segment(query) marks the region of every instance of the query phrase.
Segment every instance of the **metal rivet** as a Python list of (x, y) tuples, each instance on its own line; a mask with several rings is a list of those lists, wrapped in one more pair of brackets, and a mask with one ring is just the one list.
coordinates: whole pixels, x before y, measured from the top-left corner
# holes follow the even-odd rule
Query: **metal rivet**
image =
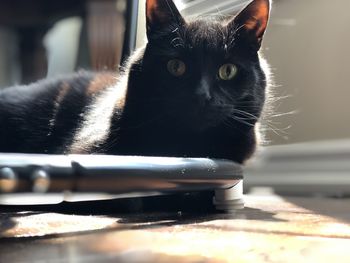
[(14, 170), (8, 167), (4, 167), (0, 169), (0, 192), (12, 192), (16, 189), (18, 181), (17, 179), (18, 179), (16, 174)]
[(44, 193), (42, 192), (47, 192), (50, 186), (50, 178), (48, 174), (45, 170), (39, 169), (38, 169), (34, 171), (32, 175), (33, 189), (31, 189), (35, 192)]

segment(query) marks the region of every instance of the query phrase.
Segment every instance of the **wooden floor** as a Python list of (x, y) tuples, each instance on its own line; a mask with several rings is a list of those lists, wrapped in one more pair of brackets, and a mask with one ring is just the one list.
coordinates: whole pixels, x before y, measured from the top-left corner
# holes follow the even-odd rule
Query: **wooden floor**
[(294, 262), (350, 262), (350, 199), (302, 198), (286, 198), (272, 196), (246, 196), (246, 208), (234, 214), (215, 214), (199, 215), (175, 213), (107, 216), (88, 216), (52, 213), (22, 212), (0, 214), (0, 262)]

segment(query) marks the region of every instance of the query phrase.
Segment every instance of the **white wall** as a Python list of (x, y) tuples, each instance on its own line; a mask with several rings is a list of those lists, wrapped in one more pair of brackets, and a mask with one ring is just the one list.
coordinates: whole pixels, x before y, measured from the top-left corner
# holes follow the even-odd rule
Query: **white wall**
[(327, 0), (275, 0), (273, 6), (272, 19), (264, 43), (264, 52), (272, 67), (275, 77), (275, 82), (279, 86), (275, 88), (278, 95), (289, 95), (293, 97), (281, 101), (281, 105), (278, 110), (283, 113), (293, 110), (298, 110), (299, 114), (275, 118), (276, 126), (282, 129), (292, 124), (290, 129), (286, 130), (289, 139), (285, 140), (282, 136), (278, 136), (272, 132), (268, 134), (274, 143), (285, 143), (320, 140), (350, 138), (350, 37), (350, 0), (331, 1)]

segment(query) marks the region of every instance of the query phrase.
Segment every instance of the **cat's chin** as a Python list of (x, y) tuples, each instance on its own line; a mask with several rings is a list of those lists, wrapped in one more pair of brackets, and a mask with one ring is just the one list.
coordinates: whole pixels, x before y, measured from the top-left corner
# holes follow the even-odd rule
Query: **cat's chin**
[(187, 121), (187, 127), (185, 128), (189, 129), (194, 132), (203, 132), (207, 130), (214, 129), (217, 127), (221, 126), (224, 120), (225, 119), (221, 117), (205, 116), (199, 116), (201, 117), (194, 118)]

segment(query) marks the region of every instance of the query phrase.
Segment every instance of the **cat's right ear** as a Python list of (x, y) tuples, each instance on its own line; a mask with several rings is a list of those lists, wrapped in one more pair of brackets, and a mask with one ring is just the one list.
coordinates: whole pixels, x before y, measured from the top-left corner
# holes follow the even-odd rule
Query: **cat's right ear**
[(270, 0), (254, 0), (244, 8), (234, 19), (228, 26), (233, 27), (233, 31), (239, 35), (239, 38), (246, 40), (250, 46), (257, 50), (260, 48), (263, 36), (265, 32), (268, 23), (270, 11)]
[(172, 0), (146, 0), (146, 17), (147, 35), (148, 39), (152, 38), (152, 35), (166, 31), (166, 29), (170, 29), (174, 30), (185, 23), (183, 18)]

